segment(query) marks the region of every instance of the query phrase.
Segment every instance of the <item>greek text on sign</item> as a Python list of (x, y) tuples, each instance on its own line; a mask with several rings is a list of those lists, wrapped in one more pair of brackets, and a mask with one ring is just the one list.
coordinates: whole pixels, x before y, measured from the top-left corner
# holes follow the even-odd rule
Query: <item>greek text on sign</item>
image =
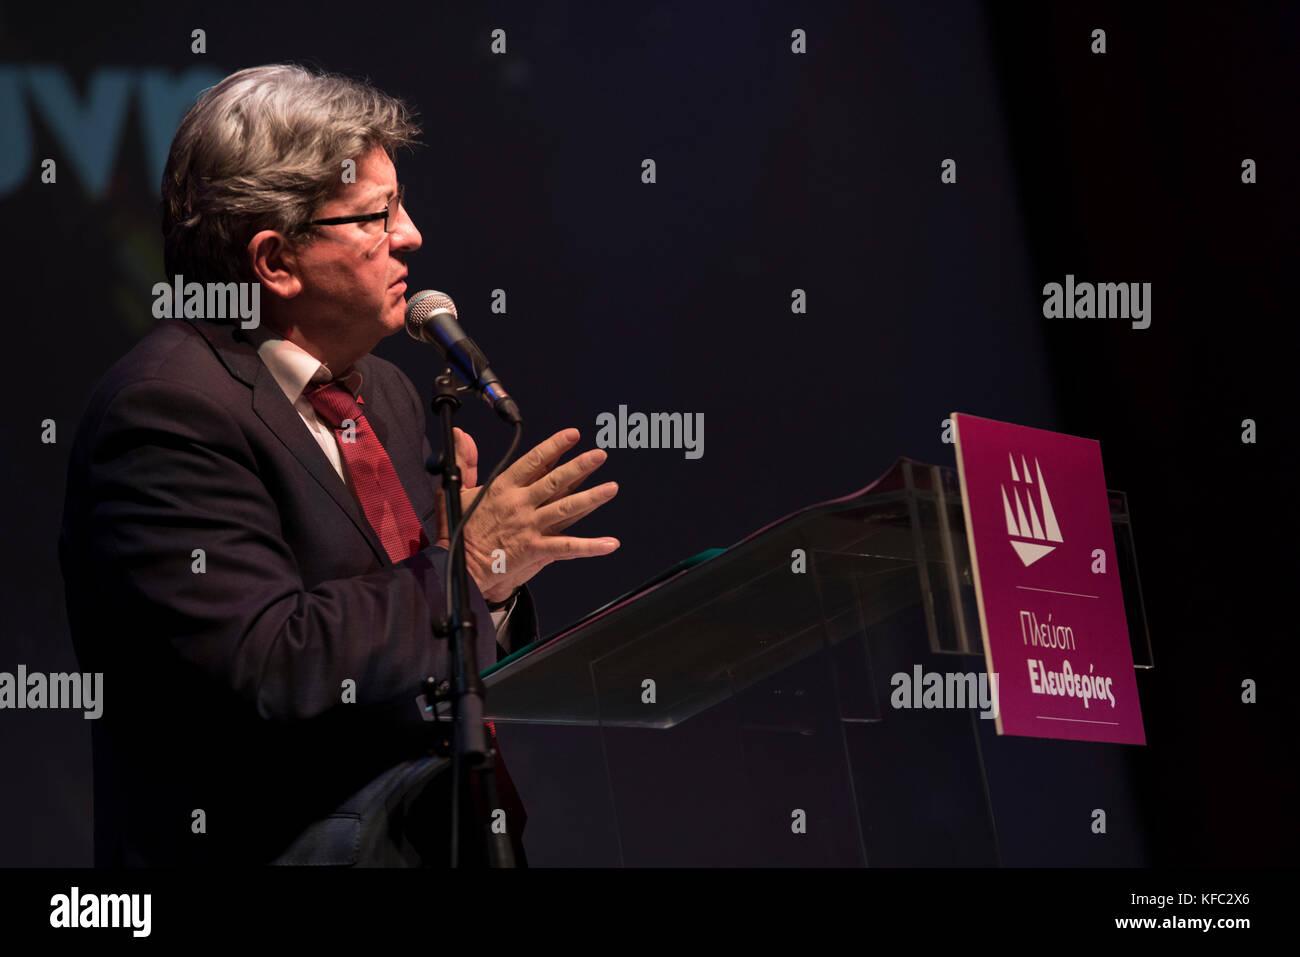
[(1146, 744), (1117, 566), (1100, 447), (1096, 441), (956, 413), (952, 415), (966, 525), (988, 672), (998, 674), (997, 732), (1039, 737)]

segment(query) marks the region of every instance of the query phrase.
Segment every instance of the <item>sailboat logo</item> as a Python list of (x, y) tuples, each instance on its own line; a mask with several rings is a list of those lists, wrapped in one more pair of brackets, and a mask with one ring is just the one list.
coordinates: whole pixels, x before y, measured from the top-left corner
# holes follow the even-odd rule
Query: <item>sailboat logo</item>
[[(1012, 495), (1009, 499), (1005, 484), (1001, 488), (1007, 532), (1011, 539), (1010, 543), (1027, 568), (1054, 550), (1057, 545), (1045, 543), (1062, 543), (1063, 540), (1038, 460), (1033, 464), (1036, 475), (1031, 473), (1026, 460), (1022, 454), (1021, 469), (1018, 473), (1013, 456), (1009, 453)], [(1039, 510), (1034, 507), (1034, 488), (1038, 490)]]

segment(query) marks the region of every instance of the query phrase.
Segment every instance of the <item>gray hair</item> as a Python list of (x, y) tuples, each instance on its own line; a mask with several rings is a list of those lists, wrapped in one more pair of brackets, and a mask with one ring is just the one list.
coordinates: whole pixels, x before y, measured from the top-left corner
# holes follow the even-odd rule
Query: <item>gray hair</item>
[(358, 160), (372, 149), (381, 146), (392, 159), (397, 148), (413, 146), (420, 131), (407, 105), (362, 81), (313, 71), (291, 63), (243, 69), (203, 92), (182, 121), (172, 143), (162, 180), (162, 224), (165, 274), (205, 282), (254, 281), (247, 251), (248, 242), (260, 229), (276, 230), (305, 243), (315, 239), (315, 228), (305, 226), (315, 211), (341, 187), (344, 159)]

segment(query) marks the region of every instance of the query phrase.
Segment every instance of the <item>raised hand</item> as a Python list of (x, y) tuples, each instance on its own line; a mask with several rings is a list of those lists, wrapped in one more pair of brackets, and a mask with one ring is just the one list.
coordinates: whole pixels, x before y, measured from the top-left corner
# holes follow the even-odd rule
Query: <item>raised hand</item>
[[(618, 487), (614, 481), (579, 492), (573, 491), (608, 458), (603, 450), (593, 449), (557, 466), (560, 458), (577, 444), (581, 433), (572, 428), (559, 431), (516, 460), (498, 477), (466, 527), (466, 568), (486, 600), (499, 602), (552, 561), (609, 554), (621, 546), (619, 540), (610, 537), (582, 538), (558, 534), (617, 495)], [(480, 490), (476, 487), (478, 456), (476, 445), (468, 434), (456, 428), (457, 462), (462, 472), (462, 509), (466, 512)], [(437, 521), (438, 544), (447, 547), (446, 514), (439, 497)], [(504, 561), (493, 559), (495, 549), (504, 550)]]

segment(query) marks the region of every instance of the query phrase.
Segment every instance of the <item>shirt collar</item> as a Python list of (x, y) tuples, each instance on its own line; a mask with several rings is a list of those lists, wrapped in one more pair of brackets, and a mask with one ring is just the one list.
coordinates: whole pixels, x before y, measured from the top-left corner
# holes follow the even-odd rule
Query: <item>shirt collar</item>
[(317, 384), (335, 381), (355, 397), (359, 396), (362, 380), (361, 373), (353, 366), (336, 378), (329, 367), (296, 344), (281, 337), (263, 324), (247, 331), (255, 346), (258, 354), (291, 403), (296, 404), (309, 384)]

